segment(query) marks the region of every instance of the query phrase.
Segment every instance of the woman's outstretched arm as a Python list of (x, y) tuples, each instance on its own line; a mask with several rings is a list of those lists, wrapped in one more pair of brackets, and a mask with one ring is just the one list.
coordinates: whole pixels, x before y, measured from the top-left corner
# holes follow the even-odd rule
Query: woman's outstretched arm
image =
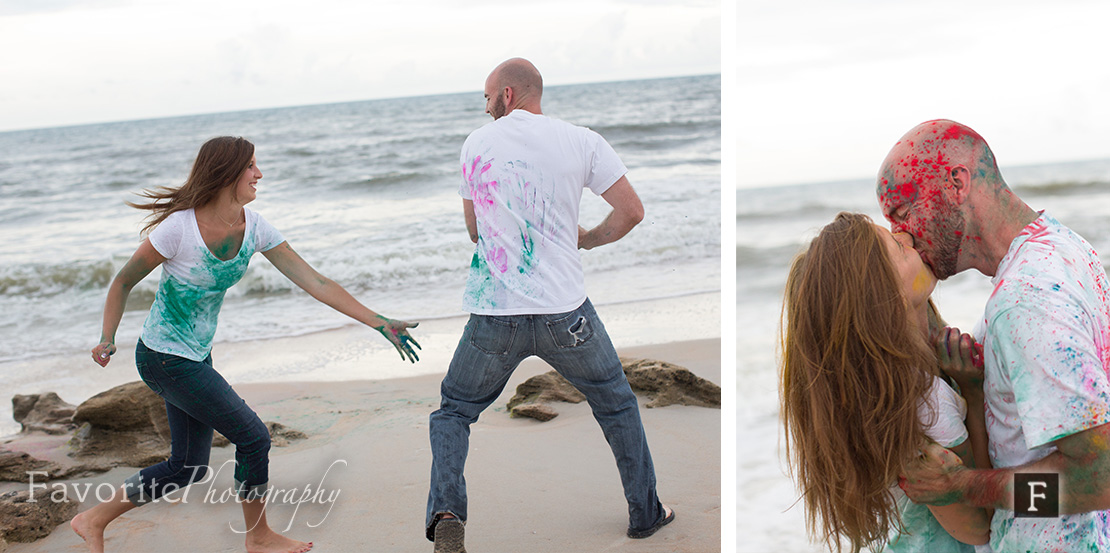
[(419, 323), (388, 319), (363, 305), (341, 286), (318, 272), (299, 256), (286, 241), (262, 254), (284, 275), (314, 298), (339, 312), (379, 331), (393, 344), (403, 358), (415, 363), (419, 358), (412, 346), (420, 350), (420, 345), (409, 334), (407, 329), (416, 327)]
[(100, 343), (92, 349), (92, 359), (102, 366), (106, 366), (117, 349), (115, 345), (115, 335), (131, 290), (156, 267), (166, 260), (146, 238), (125, 265), (117, 274), (110, 285), (104, 309)]

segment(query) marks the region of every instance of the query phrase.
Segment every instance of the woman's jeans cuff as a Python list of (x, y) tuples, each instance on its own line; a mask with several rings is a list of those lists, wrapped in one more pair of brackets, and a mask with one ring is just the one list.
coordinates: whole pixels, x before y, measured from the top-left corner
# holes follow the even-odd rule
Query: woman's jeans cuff
[(239, 498), (245, 501), (254, 501), (265, 498), (268, 488), (268, 483), (264, 483), (251, 486), (247, 486), (246, 483), (235, 480), (235, 488)]
[(150, 495), (144, 493), (141, 475), (137, 472), (125, 480), (123, 486), (128, 500), (135, 506), (142, 506), (152, 501)]

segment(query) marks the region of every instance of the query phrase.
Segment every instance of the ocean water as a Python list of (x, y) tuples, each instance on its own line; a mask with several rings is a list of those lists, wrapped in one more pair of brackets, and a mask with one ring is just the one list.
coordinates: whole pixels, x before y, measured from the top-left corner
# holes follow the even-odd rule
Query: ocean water
[[(468, 133), (489, 121), (481, 91), (470, 93), (249, 111), (0, 133), (0, 391), (28, 386), (15, 368), (33, 366), (38, 359), (72, 354), (81, 363), (98, 340), (103, 303), (109, 282), (138, 246), (144, 213), (123, 204), (145, 188), (181, 185), (202, 142), (216, 135), (241, 135), (255, 142), (257, 163), (264, 175), (251, 208), (263, 214), (310, 264), (345, 287), (368, 306), (390, 317), (426, 320), (460, 315), (462, 293), (474, 246), (467, 236), (457, 189), (460, 183), (459, 150)], [(583, 253), (588, 292), (598, 305), (682, 296), (720, 289), (721, 137), (721, 76), (707, 76), (548, 87), (544, 96), (544, 114), (597, 130), (611, 143), (629, 169), (628, 177), (646, 205), (646, 220), (615, 247)], [(227, 293), (215, 343), (295, 336), (349, 325), (352, 321), (312, 300), (257, 255), (243, 280)], [(158, 284), (158, 269), (133, 290), (116, 338), (120, 345), (135, 343)], [(584, 226), (599, 224), (610, 208), (599, 196), (584, 195), (581, 219)]]
[[(738, 552), (803, 552), (824, 550), (806, 539), (803, 504), (787, 474), (782, 450), (783, 440), (779, 419), (777, 378), (778, 332), (786, 275), (792, 258), (840, 211), (865, 212), (878, 223), (888, 227), (878, 207), (872, 178), (847, 181), (737, 190), (736, 204), (737, 336), (738, 474)], [(1004, 177), (1018, 196), (1036, 210), (1046, 210), (1089, 241), (1100, 254), (1104, 267), (1110, 259), (1110, 159), (1001, 168)], [(938, 284), (933, 296), (942, 315), (953, 325), (970, 332), (981, 314), (991, 290), (989, 278), (969, 270)]]

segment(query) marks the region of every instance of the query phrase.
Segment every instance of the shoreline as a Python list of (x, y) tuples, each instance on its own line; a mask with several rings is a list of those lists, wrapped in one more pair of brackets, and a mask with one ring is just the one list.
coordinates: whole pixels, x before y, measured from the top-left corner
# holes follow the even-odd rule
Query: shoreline
[[(404, 362), (388, 342), (375, 332), (355, 323), (339, 328), (294, 336), (238, 342), (218, 342), (213, 349), (214, 366), (233, 385), (264, 382), (384, 380), (431, 374), (444, 374), (467, 319), (465, 315), (427, 320), (411, 332), (423, 347), (417, 364)], [(7, 398), (0, 402), (0, 440), (19, 433), (20, 425), (12, 419), (11, 395), (56, 392), (67, 402), (77, 405), (95, 394), (124, 383), (139, 380), (134, 364), (134, 343), (121, 344), (108, 367), (101, 368), (90, 359), (86, 349), (43, 358), (0, 363), (0, 372), (12, 376)], [(638, 346), (721, 336), (721, 292), (712, 291), (664, 298), (595, 305), (617, 349)]]
[[(641, 411), (655, 463), (660, 500), (677, 510), (676, 521), (646, 541), (626, 538), (627, 509), (611, 453), (586, 404), (552, 404), (560, 415), (547, 423), (509, 417), (504, 406), (521, 381), (550, 369), (541, 359), (529, 358), (515, 371), (504, 392), (472, 428), (467, 476), (471, 500), (466, 542), (474, 551), (718, 551), (721, 546), (721, 410), (677, 405)], [(308, 438), (271, 450), (271, 483), (282, 490), (323, 491), (318, 497), (338, 492), (330, 504), (307, 502), (299, 504), (276, 502), (270, 509), (271, 526), (295, 538), (316, 543), (315, 551), (343, 551), (378, 548), (391, 551), (429, 551), (432, 545), (423, 538), (424, 504), (427, 492), (430, 451), (427, 440), (427, 416), (438, 406), (438, 388), (442, 373), (377, 380), (244, 383), (235, 387), (264, 420), (273, 420), (309, 434)], [(166, 544), (189, 543), (189, 551), (241, 550), (241, 515), (235, 502), (219, 503), (219, 493), (230, 487), (230, 470), (218, 472), (214, 484), (195, 483), (191, 501), (152, 505), (129, 512), (107, 529), (107, 551), (165, 550)], [(684, 366), (705, 379), (721, 384), (720, 338), (706, 338), (617, 348), (621, 356), (653, 358)], [(46, 538), (30, 544), (9, 543), (9, 553), (80, 550), (80, 540), (64, 523)], [(61, 482), (90, 485), (118, 484), (137, 469), (120, 467), (97, 476)], [(214, 469), (233, 457), (233, 447), (213, 448), (211, 464)], [(0, 493), (25, 488), (26, 484), (4, 483)], [(88, 509), (97, 500), (87, 496), (79, 509)]]

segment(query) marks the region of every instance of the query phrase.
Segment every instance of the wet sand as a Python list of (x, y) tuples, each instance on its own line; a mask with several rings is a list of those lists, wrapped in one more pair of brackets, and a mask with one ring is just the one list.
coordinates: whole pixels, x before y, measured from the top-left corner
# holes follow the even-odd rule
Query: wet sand
[[(721, 409), (680, 406), (641, 410), (657, 472), (659, 498), (677, 511), (676, 521), (645, 541), (626, 538), (627, 508), (612, 455), (586, 404), (554, 404), (560, 415), (549, 422), (509, 418), (504, 406), (518, 383), (550, 368), (534, 357), (520, 366), (502, 395), (472, 428), (467, 474), (470, 513), (466, 531), (467, 549), (474, 552), (609, 552), (707, 552), (721, 549)], [(362, 381), (251, 383), (235, 387), (260, 416), (306, 433), (310, 437), (271, 450), (270, 481), (279, 492), (272, 501), (269, 515), (271, 526), (293, 538), (316, 543), (314, 551), (432, 551), (432, 544), (424, 539), (424, 515), (431, 455), (427, 435), (427, 416), (437, 408), (440, 373), (412, 377)], [(152, 504), (129, 512), (108, 527), (106, 551), (243, 551), (241, 509), (226, 495), (232, 480), (230, 464), (216, 474), (214, 481), (195, 484), (181, 502)], [(654, 358), (687, 367), (702, 378), (721, 384), (720, 338), (620, 348), (621, 356)], [(31, 544), (9, 543), (9, 553), (83, 551), (82, 541), (64, 523), (46, 538)], [(136, 469), (118, 468), (94, 477), (67, 481), (68, 486), (118, 485)], [(210, 465), (217, 468), (233, 458), (233, 447), (214, 448)], [(0, 493), (27, 487), (23, 484), (3, 484)], [(96, 503), (91, 493), (80, 506), (82, 511)]]

